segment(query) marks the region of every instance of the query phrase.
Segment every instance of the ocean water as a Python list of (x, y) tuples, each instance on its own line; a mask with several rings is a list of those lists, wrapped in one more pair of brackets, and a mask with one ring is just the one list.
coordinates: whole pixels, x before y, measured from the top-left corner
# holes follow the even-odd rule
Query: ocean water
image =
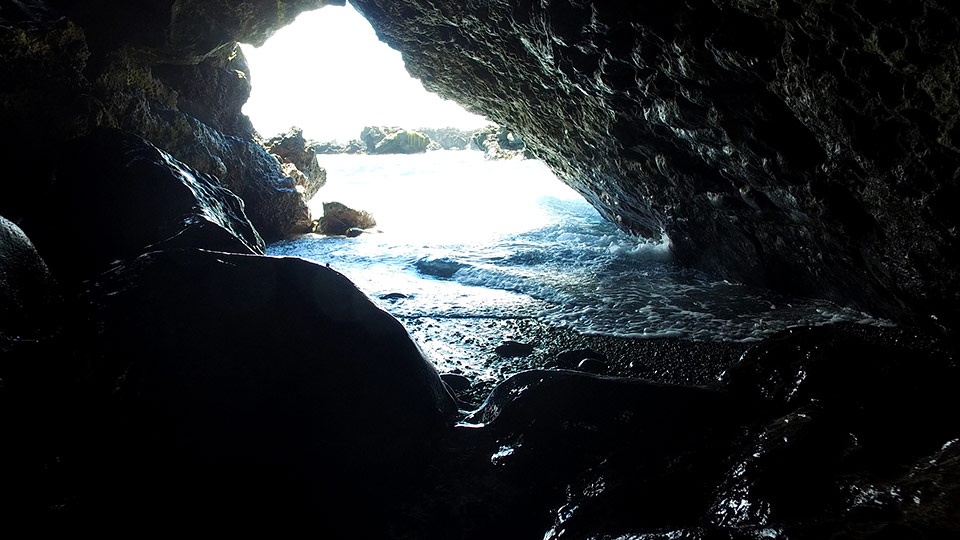
[(868, 324), (886, 324), (863, 313), (819, 300), (789, 298), (680, 267), (671, 259), (668, 238), (638, 239), (625, 234), (606, 221), (574, 191), (560, 182), (543, 163), (535, 160), (486, 161), (479, 151), (441, 151), (415, 155), (323, 155), (317, 159), (328, 170), (328, 182), (310, 203), (315, 218), (322, 215), (322, 202), (335, 201), (372, 213), (377, 221), (375, 230), (354, 238), (307, 235), (269, 245), (267, 254), (308, 258), (340, 271), (387, 311), (402, 319), (533, 318), (586, 333), (633, 337), (681, 337), (695, 340), (752, 341), (791, 326), (853, 321)]

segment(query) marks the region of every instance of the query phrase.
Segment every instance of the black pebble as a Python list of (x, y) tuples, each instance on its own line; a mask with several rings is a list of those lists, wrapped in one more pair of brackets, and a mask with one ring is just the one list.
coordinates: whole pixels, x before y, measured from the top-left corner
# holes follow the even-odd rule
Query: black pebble
[(471, 380), (464, 375), (452, 373), (445, 373), (440, 375), (440, 378), (455, 392), (461, 392), (469, 389), (472, 385)]
[(495, 352), (499, 355), (505, 357), (525, 357), (531, 355), (534, 349), (533, 345), (507, 340), (496, 347)]

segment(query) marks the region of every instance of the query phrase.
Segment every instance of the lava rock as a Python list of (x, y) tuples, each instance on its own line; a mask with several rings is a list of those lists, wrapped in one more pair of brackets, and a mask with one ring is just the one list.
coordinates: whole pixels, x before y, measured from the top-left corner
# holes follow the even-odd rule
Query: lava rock
[(461, 269), (469, 267), (469, 265), (444, 257), (437, 258), (431, 257), (424, 257), (415, 261), (414, 266), (420, 274), (447, 279), (452, 278), (455, 273)]
[(420, 132), (394, 127), (368, 127), (361, 132), (361, 140), (367, 145), (367, 154), (409, 154), (425, 152), (432, 142), (428, 136)]
[[(246, 216), (242, 201), (213, 178), (190, 168), (137, 136), (112, 129), (101, 129), (72, 141), (61, 151), (56, 173), (51, 210), (58, 220), (28, 221), (37, 246), (61, 282), (75, 283), (91, 277), (117, 260), (133, 258), (149, 250), (179, 247), (194, 247), (249, 254), (263, 253), (264, 243)], [(70, 234), (64, 234), (60, 219), (70, 223)]]
[(696, 0), (654, 6), (619, 2), (528, 2), (497, 10), (478, 0), (440, 6), (429, 0), (408, 0), (397, 10), (392, 0), (358, 0), (352, 4), (371, 21), (381, 39), (403, 54), (407, 69), (429, 89), (516, 131), (528, 148), (624, 231), (654, 240), (667, 235), (675, 260), (736, 281), (773, 287), (794, 294), (824, 297), (906, 323), (960, 327), (960, 246), (953, 232), (959, 223), (954, 208), (960, 188), (960, 129), (956, 129), (960, 88), (938, 74), (960, 69), (960, 11), (938, 0), (842, 7), (835, 2), (799, 3)]
[(119, 420), (111, 443), (81, 465), (99, 479), (76, 497), (73, 513), (102, 515), (104, 507), (141, 517), (160, 516), (180, 522), (198, 517), (207, 523), (247, 510), (263, 516), (316, 520), (320, 530), (339, 531), (394, 490), (395, 485), (427, 463), (432, 442), (452, 421), (458, 407), (438, 375), (396, 319), (381, 310), (339, 273), (302, 259), (239, 255), (196, 250), (174, 250), (147, 254), (100, 277), (91, 286), (88, 297), (97, 308), (105, 365), (110, 367)]
[(576, 368), (582, 360), (590, 358), (597, 359), (604, 362), (608, 360), (603, 354), (588, 348), (587, 348), (585, 349), (579, 349), (564, 351), (556, 356), (556, 362), (559, 367), (566, 369)]
[(316, 152), (304, 138), (300, 128), (293, 127), (287, 133), (271, 138), (264, 142), (265, 148), (272, 154), (278, 157), (282, 165), (292, 165), (295, 170), (300, 173), (297, 177), (292, 175), (305, 200), (309, 201), (326, 182), (327, 176), (326, 170), (318, 164)]
[(589, 373), (598, 374), (605, 372), (608, 368), (607, 363), (595, 358), (585, 358), (579, 362), (577, 366), (577, 370)]
[(471, 388), (472, 384), (472, 381), (464, 375), (453, 373), (444, 373), (439, 376), (449, 386), (451, 390), (457, 393), (465, 391)]
[[(16, 342), (37, 340), (41, 336), (48, 335), (52, 329), (48, 327), (53, 309), (56, 304), (58, 287), (45, 263), (36, 251), (31, 241), (16, 224), (0, 216), (0, 352), (7, 352)], [(4, 366), (0, 362), (0, 379), (4, 379)]]
[(525, 357), (531, 355), (534, 350), (534, 345), (523, 343), (511, 340), (506, 340), (496, 347), (495, 350), (496, 354), (503, 357)]
[(338, 202), (327, 202), (323, 204), (324, 214), (318, 221), (315, 228), (315, 232), (326, 235), (349, 236), (358, 236), (360, 231), (376, 226), (376, 221), (368, 211), (356, 210)]

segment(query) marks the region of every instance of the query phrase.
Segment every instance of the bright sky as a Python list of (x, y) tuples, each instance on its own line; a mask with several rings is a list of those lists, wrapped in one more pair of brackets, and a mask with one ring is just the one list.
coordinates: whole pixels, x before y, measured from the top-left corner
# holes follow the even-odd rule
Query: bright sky
[(295, 125), (301, 127), (306, 138), (321, 141), (358, 139), (363, 127), (370, 125), (398, 126), (407, 128), (436, 127), (480, 128), (490, 123), (485, 118), (469, 113), (459, 105), (427, 92), (418, 80), (409, 76), (399, 53), (378, 40), (370, 24), (349, 4), (343, 7), (330, 6), (301, 14), (294, 23), (281, 29), (260, 48), (242, 45), (251, 73), (252, 95), (243, 109), (262, 136), (269, 137), (285, 131)]

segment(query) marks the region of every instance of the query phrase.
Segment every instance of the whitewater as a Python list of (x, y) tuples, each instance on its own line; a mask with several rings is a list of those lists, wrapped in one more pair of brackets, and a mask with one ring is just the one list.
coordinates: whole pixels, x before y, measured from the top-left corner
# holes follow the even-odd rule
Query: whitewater
[(328, 182), (309, 203), (314, 216), (323, 215), (322, 202), (336, 201), (372, 213), (378, 222), (374, 230), (354, 238), (308, 235), (268, 245), (268, 255), (303, 257), (324, 264), (344, 274), (381, 307), (403, 321), (422, 319), (533, 319), (582, 333), (635, 338), (671, 337), (703, 341), (752, 342), (791, 326), (854, 322), (878, 325), (888, 324), (861, 312), (820, 300), (787, 297), (762, 289), (746, 286), (678, 266), (671, 258), (668, 238), (640, 239), (627, 235), (602, 218), (579, 194), (559, 181), (544, 163), (536, 160), (488, 161), (477, 151), (439, 151), (413, 155), (318, 155), (318, 161), (328, 172)]

